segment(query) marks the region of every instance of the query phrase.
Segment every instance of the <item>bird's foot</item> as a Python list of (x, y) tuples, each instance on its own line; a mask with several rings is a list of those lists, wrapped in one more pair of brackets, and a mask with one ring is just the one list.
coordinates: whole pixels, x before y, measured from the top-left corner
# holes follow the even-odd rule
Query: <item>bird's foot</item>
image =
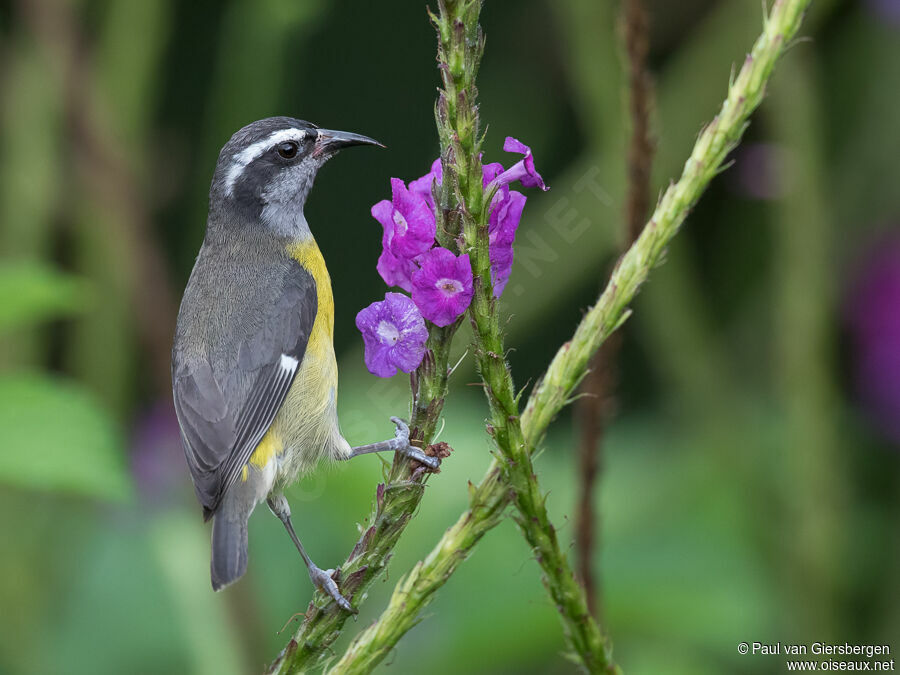
[(349, 612), (356, 613), (349, 601), (341, 594), (333, 577), (335, 569), (323, 570), (312, 564), (309, 567), (309, 576), (314, 586), (328, 595), (343, 609)]
[(397, 417), (392, 417), (389, 419), (397, 426), (395, 437), (391, 442), (394, 447), (394, 451), (404, 455), (411, 459), (419, 462), (433, 471), (438, 469), (440, 465), (440, 458), (426, 455), (422, 450), (411, 445), (409, 441), (409, 437), (410, 433), (408, 425), (401, 419)]

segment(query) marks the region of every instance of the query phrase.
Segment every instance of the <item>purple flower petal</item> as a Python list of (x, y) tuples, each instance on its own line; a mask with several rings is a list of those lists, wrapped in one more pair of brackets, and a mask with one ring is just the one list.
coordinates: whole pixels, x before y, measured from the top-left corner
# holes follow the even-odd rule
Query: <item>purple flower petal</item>
[(507, 190), (505, 194), (499, 192), (493, 203), (489, 224), (489, 248), (492, 273), (493, 293), (495, 297), (500, 297), (510, 276), (513, 260), (513, 245), (516, 233), (527, 198), (522, 193)]
[(491, 265), (493, 293), (494, 297), (500, 297), (510, 277), (514, 257), (512, 243), (506, 244), (491, 245), (489, 253)]
[(544, 191), (548, 190), (542, 178), (535, 168), (533, 155), (531, 149), (513, 137), (507, 137), (503, 147), (504, 151), (520, 153), (524, 155), (523, 159), (518, 162), (512, 167), (495, 178), (496, 182), (501, 185), (506, 185), (518, 181), (524, 187), (538, 187)]
[(485, 187), (498, 176), (504, 172), (504, 167), (499, 163), (495, 163), (484, 164), (482, 167), (483, 179), (483, 185)]
[(384, 248), (397, 257), (410, 259), (428, 250), (434, 243), (436, 228), (434, 211), (420, 195), (411, 193), (401, 179), (391, 178), (392, 201), (383, 200), (372, 207), (371, 212), (373, 217), (382, 225), (384, 232), (382, 241)]
[(409, 185), (409, 191), (419, 196), (424, 199), (431, 209), (435, 209), (435, 202), (433, 196), (433, 183), (441, 184), (442, 180), (442, 165), (439, 157), (432, 163), (430, 172), (418, 179), (411, 181)]
[(365, 346), (365, 362), (370, 372), (380, 377), (390, 377), (396, 374), (398, 369), (404, 372), (412, 372), (421, 362), (424, 355), (428, 333), (421, 315), (412, 300), (403, 294), (388, 292), (383, 301), (372, 303), (357, 314), (356, 325), (362, 334)]
[(421, 268), (412, 275), (412, 298), (424, 316), (438, 326), (448, 326), (469, 307), (473, 293), (473, 279), (470, 261), (467, 255), (456, 256), (448, 250), (440, 247), (431, 250), (421, 258)]
[(414, 259), (399, 258), (395, 256), (388, 250), (383, 250), (378, 260), (376, 268), (379, 274), (388, 286), (396, 286), (408, 292), (412, 291), (411, 277), (413, 273), (418, 268)]
[(382, 200), (371, 207), (370, 212), (374, 219), (382, 225), (383, 231), (383, 242), (386, 238), (388, 229), (393, 227), (392, 217), (393, 213), (393, 206), (390, 200)]
[(394, 208), (391, 232), (387, 242), (391, 250), (396, 256), (411, 258), (428, 250), (434, 243), (436, 231), (435, 216), (433, 210), (421, 196), (410, 193), (401, 179), (392, 179), (392, 201)]
[[(527, 199), (524, 194), (516, 191), (507, 191), (500, 199), (496, 198), (493, 203), (489, 221), (489, 230), (492, 244), (496, 241), (508, 244), (513, 242), (522, 214)], [(502, 196), (498, 192), (498, 197)]]

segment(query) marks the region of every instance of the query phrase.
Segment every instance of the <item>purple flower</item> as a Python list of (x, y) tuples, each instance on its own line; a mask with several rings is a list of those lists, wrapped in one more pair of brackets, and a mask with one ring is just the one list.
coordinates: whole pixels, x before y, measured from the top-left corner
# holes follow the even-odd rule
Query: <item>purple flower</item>
[[(401, 179), (391, 178), (392, 196), (391, 201), (383, 200), (372, 207), (372, 215), (383, 226), (382, 251), (377, 264), (378, 273), (389, 286), (396, 286), (410, 293), (424, 316), (439, 326), (449, 325), (467, 308), (472, 296), (472, 272), (467, 256), (455, 256), (448, 250), (436, 248), (435, 188), (442, 183), (442, 164), (439, 157), (432, 164), (428, 173), (406, 185)], [(531, 149), (516, 139), (508, 136), (503, 147), (505, 151), (523, 154), (522, 159), (506, 171), (501, 163), (487, 163), (482, 166), (483, 186), (493, 193), (489, 221), (491, 271), (495, 296), (499, 297), (508, 281), (513, 261), (513, 244), (526, 199), (521, 193), (510, 190), (510, 183), (518, 182), (525, 187), (547, 188), (535, 167)]]
[(489, 249), (492, 272), (492, 281), (494, 297), (500, 297), (510, 276), (513, 259), (513, 245), (516, 233), (527, 198), (521, 193), (509, 190), (504, 186), (494, 199), (489, 224)]
[(435, 216), (432, 209), (421, 196), (410, 192), (401, 179), (391, 178), (392, 201), (383, 200), (374, 205), (371, 210), (372, 216), (384, 227), (383, 247), (397, 257), (411, 259), (429, 249), (434, 243), (436, 228)]
[(403, 294), (388, 292), (383, 301), (372, 303), (357, 314), (356, 325), (363, 335), (365, 347), (365, 362), (368, 369), (372, 374), (382, 377), (390, 377), (396, 374), (398, 369), (404, 372), (412, 372), (421, 362), (425, 352), (425, 345), (428, 335), (423, 319), (412, 300)]
[(388, 286), (396, 286), (408, 292), (412, 292), (412, 286), (411, 279), (413, 272), (418, 269), (414, 259), (399, 258), (395, 256), (388, 250), (384, 248), (379, 258), (376, 267), (379, 274)]
[(761, 200), (773, 200), (782, 198), (791, 188), (791, 157), (785, 147), (775, 143), (747, 143), (738, 150), (735, 171), (729, 173), (729, 179), (734, 185), (737, 191), (750, 198)]
[(473, 293), (473, 277), (469, 257), (464, 254), (456, 257), (450, 250), (438, 247), (433, 249), (421, 258), (421, 268), (412, 275), (412, 298), (424, 316), (438, 326), (448, 326), (469, 307)]
[(489, 252), (491, 265), (493, 293), (494, 297), (499, 298), (505, 288), (511, 273), (514, 254), (512, 245), (500, 246), (494, 246), (492, 245)]
[(483, 181), (483, 186), (485, 187), (498, 176), (504, 172), (504, 167), (499, 163), (495, 162), (482, 165)]
[(172, 402), (164, 399), (157, 402), (138, 416), (134, 426), (131, 455), (132, 468), (140, 494), (153, 504), (170, 505), (173, 498), (187, 486), (184, 474), (179, 470), (183, 457), (182, 444), (177, 420)]
[(502, 173), (494, 179), (499, 185), (506, 185), (518, 181), (524, 187), (538, 187), (544, 191), (548, 190), (542, 178), (535, 169), (533, 155), (530, 148), (513, 137), (507, 137), (503, 147), (504, 151), (519, 153), (524, 155), (523, 159), (518, 162), (512, 167)]
[(852, 287), (847, 299), (846, 316), (852, 338), (856, 387), (861, 401), (869, 416), (885, 435), (900, 444), (900, 309), (900, 237), (878, 243), (863, 260), (862, 270)]
[(876, 15), (876, 19), (890, 22), (896, 25), (900, 25), (900, 1), (896, 0), (868, 0), (867, 4), (870, 10)]
[(441, 159), (439, 158), (432, 163), (430, 172), (418, 179), (411, 181), (409, 185), (409, 191), (414, 194), (419, 196), (426, 201), (430, 208), (435, 209), (435, 204), (432, 190), (433, 183), (441, 184), (442, 180), (442, 168)]
[(489, 222), (489, 231), (492, 245), (495, 241), (505, 244), (512, 244), (527, 199), (524, 194), (517, 191), (508, 191), (499, 194), (492, 204)]

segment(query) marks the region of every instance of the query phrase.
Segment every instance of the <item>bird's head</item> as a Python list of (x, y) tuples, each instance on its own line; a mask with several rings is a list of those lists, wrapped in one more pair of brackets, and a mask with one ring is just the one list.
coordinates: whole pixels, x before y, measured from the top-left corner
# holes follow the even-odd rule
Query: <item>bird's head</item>
[(382, 145), (373, 139), (354, 133), (324, 129), (305, 121), (287, 117), (273, 117), (251, 123), (234, 134), (220, 152), (210, 192), (210, 211), (222, 210), (224, 216), (234, 214), (249, 222), (259, 222), (280, 234), (291, 235), (300, 224), (304, 227), (303, 208), (319, 168), (343, 148), (355, 145)]

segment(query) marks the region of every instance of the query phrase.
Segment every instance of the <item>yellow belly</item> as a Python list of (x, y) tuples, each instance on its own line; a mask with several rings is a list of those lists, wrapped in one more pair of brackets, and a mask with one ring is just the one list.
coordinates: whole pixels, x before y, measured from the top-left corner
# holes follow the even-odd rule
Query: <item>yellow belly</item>
[(344, 450), (346, 443), (340, 433), (337, 417), (337, 394), (338, 374), (333, 345), (334, 307), (330, 278), (322, 256), (313, 239), (289, 246), (288, 253), (310, 272), (317, 285), (318, 309), (304, 356), (294, 382), (270, 428), (250, 458), (250, 464), (258, 468), (266, 467), (275, 457), (279, 459), (279, 477), (283, 483), (294, 479), (298, 473), (308, 470), (324, 455), (334, 456)]

